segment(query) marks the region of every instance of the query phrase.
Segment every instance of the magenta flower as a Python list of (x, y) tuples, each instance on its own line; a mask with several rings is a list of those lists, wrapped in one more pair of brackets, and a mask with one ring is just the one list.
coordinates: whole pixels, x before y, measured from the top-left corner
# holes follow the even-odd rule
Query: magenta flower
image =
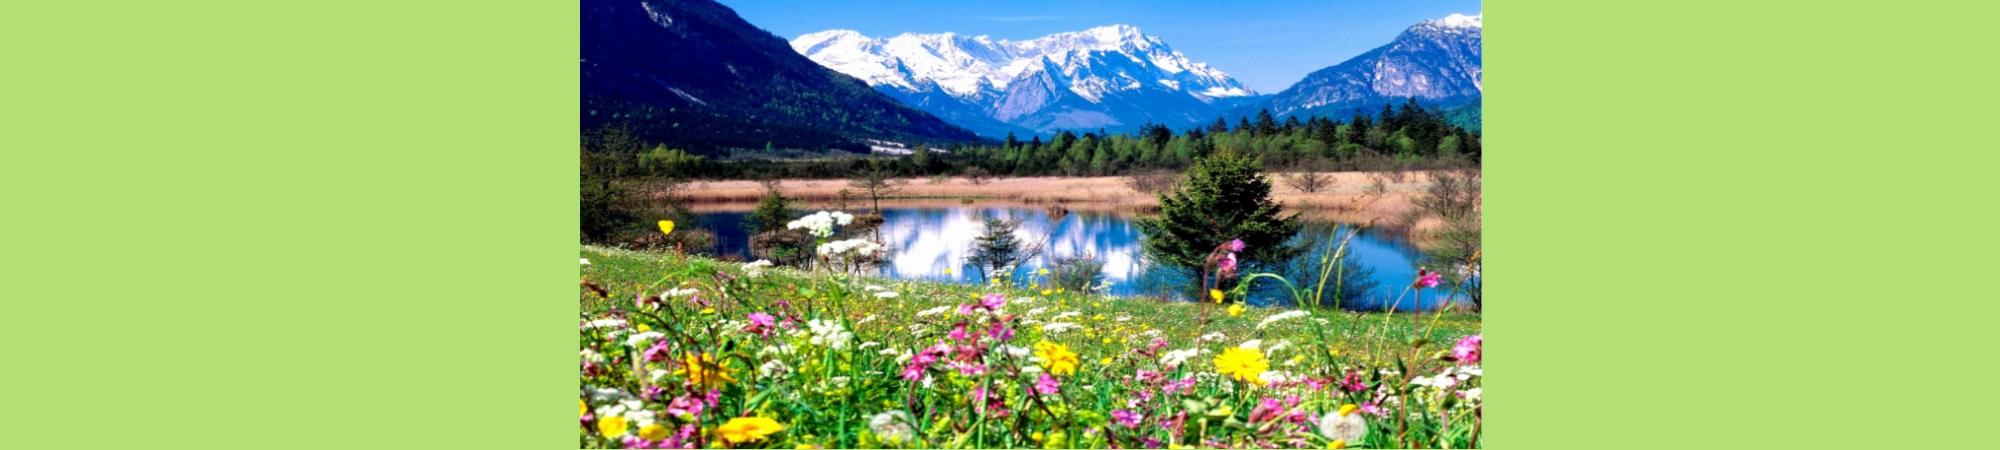
[(1233, 239), (1225, 244), (1227, 249), (1231, 252), (1240, 252), (1244, 250), (1246, 244), (1240, 239)]
[(1143, 422), (1143, 416), (1130, 410), (1122, 409), (1118, 409), (1111, 412), (1114, 422), (1127, 428), (1136, 428)]
[(754, 334), (765, 335), (776, 326), (776, 318), (769, 314), (761, 312), (752, 312), (747, 317), (749, 324), (744, 331)]
[(1441, 283), (1441, 273), (1420, 269), (1419, 273), (1419, 277), (1415, 284), (1415, 287), (1422, 288), (1435, 288)]
[(658, 385), (646, 386), (642, 394), (643, 400), (654, 401), (663, 397), (665, 393), (665, 389)]
[(698, 416), (706, 408), (701, 400), (691, 396), (681, 396), (673, 399), (667, 406), (665, 410), (669, 414), (677, 416)]
[(1453, 348), (1453, 355), (1459, 365), (1472, 364), (1477, 364), (1481, 361), (1482, 336), (1478, 334), (1462, 337)]
[(656, 362), (665, 361), (668, 357), (669, 349), (667, 345), (667, 339), (659, 339), (651, 346), (643, 351), (642, 355), (646, 361)]
[(963, 341), (969, 339), (969, 335), (967, 329), (967, 324), (963, 322), (959, 322), (949, 333), (947, 337), (955, 341)]
[(1218, 260), (1218, 269), (1224, 273), (1234, 273), (1238, 265), (1238, 260), (1235, 253), (1228, 253)]
[(1003, 294), (994, 293), (986, 296), (979, 301), (981, 307), (990, 311), (997, 310), (1005, 306), (1007, 301)]
[(1036, 392), (1042, 395), (1054, 395), (1060, 393), (1060, 382), (1046, 373), (1041, 373), (1035, 383), (1034, 388)]
[(919, 381), (924, 375), (925, 366), (917, 364), (914, 360), (912, 363), (906, 366), (901, 373), (901, 377), (907, 381)]
[(1339, 385), (1340, 389), (1347, 392), (1358, 392), (1366, 389), (1366, 385), (1362, 380), (1359, 372), (1353, 371), (1348, 371)]
[(990, 338), (1000, 341), (1009, 341), (1014, 335), (1014, 330), (1006, 325), (1004, 322), (995, 322), (988, 332)]

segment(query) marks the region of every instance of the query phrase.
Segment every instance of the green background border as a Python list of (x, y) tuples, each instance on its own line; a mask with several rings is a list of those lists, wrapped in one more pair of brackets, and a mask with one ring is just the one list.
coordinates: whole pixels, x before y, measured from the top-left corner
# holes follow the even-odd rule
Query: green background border
[[(6, 347), (3, 448), (43, 448), (42, 444), (334, 447), (443, 446), (566, 448), (573, 445), (573, 270), (577, 11), (574, 2), (335, 2), (12, 2), (0, 7), (0, 43), (8, 70), (0, 87), (0, 187), (7, 212), (0, 340)], [(1835, 7), (1819, 2), (1494, 2), (1488, 4), (1488, 250), (1494, 305), (1488, 316), (1493, 413), (1486, 442), (1496, 448), (1958, 444), (1982, 443), (1990, 385), (1992, 220), (1992, 6), (1897, 2)]]

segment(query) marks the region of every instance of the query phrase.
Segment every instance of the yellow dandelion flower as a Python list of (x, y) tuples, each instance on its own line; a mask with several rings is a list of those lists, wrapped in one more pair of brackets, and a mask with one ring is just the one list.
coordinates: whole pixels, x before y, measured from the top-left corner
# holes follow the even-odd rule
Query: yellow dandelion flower
[(1351, 414), (1359, 409), (1357, 405), (1349, 403), (1340, 406), (1338, 410), (1338, 414), (1343, 417)]
[(768, 436), (784, 429), (784, 426), (769, 418), (763, 417), (740, 417), (731, 419), (715, 429), (716, 433), (731, 444), (763, 440)]
[(1108, 366), (1112, 364), (1114, 360), (1112, 357), (1105, 357), (1100, 359), (1099, 364)]
[(628, 431), (628, 424), (624, 416), (613, 416), (598, 419), (598, 428), (601, 434), (608, 438), (614, 438), (622, 436)]
[(579, 398), (580, 410), (580, 417), (587, 416), (589, 411), (587, 403), (583, 400)]
[(1223, 300), (1225, 296), (1223, 291), (1216, 289), (1212, 289), (1208, 292), (1211, 298), (1215, 303), (1220, 304)]
[(637, 330), (642, 332), (647, 331), (652, 331), (649, 325), (642, 323), (636, 326)]
[(1220, 354), (1212, 361), (1218, 373), (1229, 376), (1233, 379), (1259, 385), (1263, 384), (1260, 376), (1269, 369), (1269, 364), (1262, 353), (1258, 351), (1239, 347), (1231, 347)]
[(691, 383), (704, 387), (713, 388), (725, 383), (738, 381), (728, 372), (725, 361), (718, 363), (711, 354), (705, 352), (697, 356), (691, 353), (685, 355), (682, 359), (682, 367), (675, 371), (674, 375), (684, 376)]
[(1038, 274), (1043, 275), (1048, 275), (1052, 272), (1047, 268), (1042, 268), (1038, 270)]
[(1069, 350), (1066, 346), (1044, 340), (1035, 344), (1035, 355), (1042, 360), (1042, 366), (1052, 374), (1060, 376), (1072, 374), (1080, 363), (1077, 354)]
[(1240, 302), (1232, 305), (1227, 308), (1228, 315), (1232, 317), (1238, 317), (1244, 314), (1246, 308)]
[(1043, 296), (1047, 296), (1052, 295), (1053, 291), (1049, 289), (1042, 289), (1039, 293)]
[(660, 220), (658, 223), (658, 227), (663, 235), (670, 235), (676, 224), (670, 220)]
[(660, 441), (666, 439), (669, 435), (668, 429), (664, 425), (657, 423), (642, 426), (638, 431), (638, 436), (642, 439), (650, 441)]
[(1326, 448), (1330, 450), (1335, 450), (1342, 449), (1346, 448), (1345, 441), (1339, 440), (1333, 440), (1327, 444)]

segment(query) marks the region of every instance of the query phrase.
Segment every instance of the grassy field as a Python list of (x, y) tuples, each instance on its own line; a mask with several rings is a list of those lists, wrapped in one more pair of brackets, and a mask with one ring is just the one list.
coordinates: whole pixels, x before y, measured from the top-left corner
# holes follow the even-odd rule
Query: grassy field
[(585, 246), (580, 293), (580, 444), (586, 447), (975, 448), (1361, 447), (1477, 447), (1480, 420), (1478, 345), (1479, 318), (1465, 315), (1364, 314), (1231, 306), (1224, 304), (1165, 303), (1038, 290), (1030, 279), (1015, 288), (888, 280), (773, 268), (754, 269), (715, 260)]

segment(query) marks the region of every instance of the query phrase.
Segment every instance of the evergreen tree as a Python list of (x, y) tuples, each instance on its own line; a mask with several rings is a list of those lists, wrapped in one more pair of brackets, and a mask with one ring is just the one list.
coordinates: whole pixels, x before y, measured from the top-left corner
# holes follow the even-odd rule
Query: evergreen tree
[(1256, 122), (1254, 124), (1253, 135), (1258, 136), (1271, 136), (1278, 133), (1278, 126), (1273, 115), (1268, 108), (1260, 110), (1257, 114)]
[(1302, 226), (1294, 216), (1281, 216), (1281, 206), (1271, 198), (1271, 183), (1260, 171), (1260, 164), (1254, 157), (1222, 154), (1198, 160), (1190, 169), (1177, 189), (1159, 195), (1160, 211), (1158, 216), (1139, 220), (1138, 224), (1145, 233), (1143, 249), (1152, 261), (1197, 272), (1202, 270), (1208, 256), (1216, 247), (1232, 239), (1242, 239), (1246, 246), (1240, 257), (1248, 264), (1257, 265), (1281, 263), (1296, 255), (1300, 249), (1285, 244)]

